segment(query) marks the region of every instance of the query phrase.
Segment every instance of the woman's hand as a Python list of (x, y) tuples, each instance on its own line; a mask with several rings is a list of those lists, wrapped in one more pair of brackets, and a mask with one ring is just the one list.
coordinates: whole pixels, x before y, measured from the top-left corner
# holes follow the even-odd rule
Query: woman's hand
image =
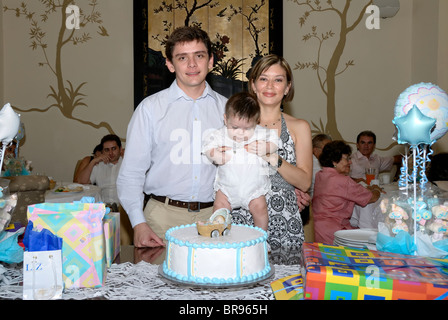
[(311, 202), (311, 197), (308, 193), (304, 192), (299, 189), (295, 188), (295, 193), (297, 197), (297, 201), (300, 212), (301, 211), (305, 209), (305, 207), (309, 206)]
[(372, 192), (372, 196), (369, 202), (369, 203), (373, 203), (377, 201), (381, 196), (381, 193), (385, 193), (383, 190), (383, 189), (376, 185), (371, 185), (373, 186), (367, 186), (366, 188)]

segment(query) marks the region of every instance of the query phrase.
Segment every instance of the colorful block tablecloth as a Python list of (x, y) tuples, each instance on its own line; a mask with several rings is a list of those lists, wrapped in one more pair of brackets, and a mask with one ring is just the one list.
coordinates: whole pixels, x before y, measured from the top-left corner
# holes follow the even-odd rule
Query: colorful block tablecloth
[(402, 255), (370, 250), (339, 246), (333, 246), (316, 243), (304, 243), (303, 250), (306, 272), (305, 293), (303, 298), (313, 300), (422, 300), (447, 299), (448, 287), (448, 260), (437, 259), (415, 256)]

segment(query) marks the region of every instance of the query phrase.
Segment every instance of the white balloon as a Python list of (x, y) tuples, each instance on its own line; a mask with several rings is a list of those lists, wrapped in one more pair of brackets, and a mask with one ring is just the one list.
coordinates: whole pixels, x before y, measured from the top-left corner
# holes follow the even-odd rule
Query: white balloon
[(4, 144), (9, 144), (16, 136), (19, 130), (20, 124), (20, 116), (14, 111), (8, 102), (0, 111), (0, 141)]

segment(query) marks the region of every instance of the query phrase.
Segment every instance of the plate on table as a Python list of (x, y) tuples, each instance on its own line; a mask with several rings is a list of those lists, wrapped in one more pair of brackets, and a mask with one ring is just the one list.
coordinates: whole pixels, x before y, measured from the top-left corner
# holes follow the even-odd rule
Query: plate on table
[(84, 187), (82, 185), (76, 184), (70, 184), (72, 185), (62, 186), (58, 187), (53, 190), (53, 193), (63, 195), (80, 193), (84, 191)]
[(334, 244), (336, 245), (353, 247), (362, 248), (366, 247), (370, 249), (376, 250), (376, 240), (378, 231), (373, 229), (354, 229), (352, 230), (340, 230), (334, 233)]

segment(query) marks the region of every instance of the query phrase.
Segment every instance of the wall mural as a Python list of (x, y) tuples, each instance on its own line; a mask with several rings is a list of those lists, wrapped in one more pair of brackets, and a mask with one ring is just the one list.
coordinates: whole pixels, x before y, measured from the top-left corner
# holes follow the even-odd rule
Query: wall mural
[(208, 32), (211, 39), (214, 53), (214, 67), (206, 79), (216, 91), (228, 97), (247, 88), (247, 73), (258, 58), (269, 53), (282, 54), (282, 23), (281, 19), (282, 7), (281, 1), (255, 0), (174, 0), (167, 1), (151, 0), (135, 0), (134, 4), (135, 16), (134, 21), (139, 29), (134, 30), (136, 48), (135, 85), (135, 105), (137, 106), (143, 98), (170, 86), (175, 76), (169, 72), (165, 65), (164, 51), (166, 39), (175, 28), (182, 26), (197, 26)]
[[(86, 95), (82, 93), (82, 89), (86, 86), (87, 82), (75, 84), (64, 75), (64, 62), (63, 49), (68, 46), (78, 46), (87, 44), (94, 36), (109, 37), (108, 32), (103, 23), (99, 9), (99, 0), (88, 0), (88, 5), (67, 8), (76, 3), (72, 0), (63, 0), (59, 1), (49, 0), (40, 0), (41, 11), (37, 12), (32, 11), (26, 2), (21, 2), (19, 6), (11, 7), (6, 4), (3, 8), (4, 12), (13, 14), (18, 18), (24, 18), (30, 24), (30, 47), (44, 60), (38, 64), (51, 73), (57, 85), (51, 85), (47, 97), (54, 101), (47, 107), (39, 108), (23, 109), (17, 106), (13, 106), (15, 110), (23, 113), (32, 112), (46, 112), (52, 108), (57, 108), (65, 117), (97, 129), (106, 128), (110, 133), (114, 133), (110, 124), (106, 122), (95, 123), (73, 116), (74, 110), (79, 107), (89, 107), (85, 100)], [(51, 15), (58, 15), (61, 21), (57, 37), (49, 40), (44, 27)], [(55, 59), (51, 62), (48, 52), (55, 50)], [(89, 8), (88, 12), (82, 8)], [(54, 28), (53, 24), (48, 28)], [(14, 1), (15, 6), (18, 1)], [(8, 0), (4, 2), (8, 4)]]
[[(344, 140), (338, 128), (336, 120), (336, 78), (355, 64), (353, 60), (348, 60), (341, 66), (341, 59), (349, 39), (349, 34), (358, 26), (365, 16), (367, 7), (373, 3), (373, 0), (365, 1), (365, 6), (361, 8), (361, 12), (355, 12), (353, 7), (351, 11), (352, 0), (345, 0), (345, 4), (342, 10), (335, 7), (333, 1), (329, 0), (324, 3), (318, 0), (310, 1), (289, 0), (301, 7), (305, 7), (305, 11), (299, 19), (300, 27), (304, 27), (309, 17), (313, 14), (326, 13), (330, 12), (340, 19), (340, 32), (337, 34), (331, 30), (318, 30), (318, 26), (311, 26), (311, 32), (304, 35), (302, 40), (305, 42), (313, 41), (318, 43), (316, 60), (311, 62), (297, 62), (294, 67), (294, 70), (299, 70), (312, 69), (316, 74), (322, 91), (327, 99), (327, 115), (326, 124), (323, 123), (321, 118), (318, 125), (312, 121), (312, 130), (313, 134), (324, 133), (329, 134), (333, 139), (340, 140)], [(323, 54), (322, 49), (324, 42), (337, 37), (339, 38), (328, 62), (323, 61)], [(394, 142), (386, 148), (381, 150), (388, 150), (397, 144)], [(351, 22), (349, 17), (356, 16), (354, 21)]]

